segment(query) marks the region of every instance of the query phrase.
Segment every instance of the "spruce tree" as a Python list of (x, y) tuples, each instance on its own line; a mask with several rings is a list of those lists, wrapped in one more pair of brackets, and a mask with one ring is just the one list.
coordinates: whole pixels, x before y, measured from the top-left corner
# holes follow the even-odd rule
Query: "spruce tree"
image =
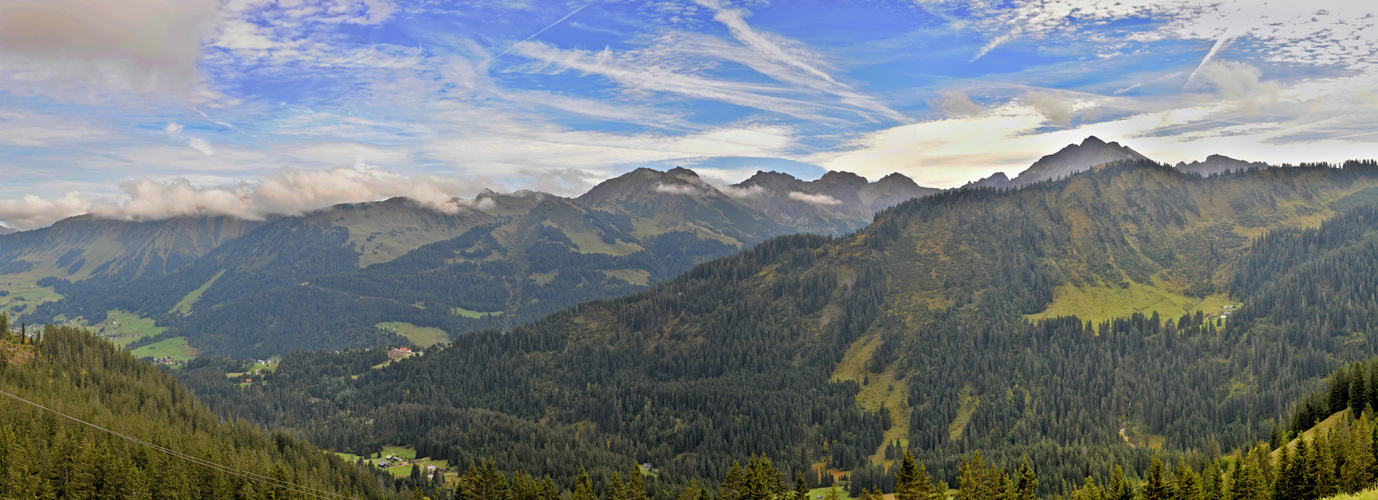
[(1299, 497), (1298, 488), (1298, 484), (1299, 477), (1297, 465), (1289, 446), (1283, 446), (1279, 453), (1278, 464), (1278, 472), (1273, 491), (1273, 499), (1282, 500)]
[(738, 462), (734, 461), (720, 487), (720, 500), (740, 500), (741, 490), (744, 480), (742, 468)]
[(1036, 475), (1026, 456), (1023, 460), (1018, 473), (1018, 477), (1015, 489), (1015, 497), (1019, 500), (1034, 500), (1038, 484)]
[(626, 497), (630, 500), (647, 500), (647, 496), (644, 479), (638, 466), (633, 465), (626, 488)]
[(1155, 454), (1152, 458), (1150, 469), (1146, 478), (1143, 490), (1143, 496), (1144, 500), (1171, 500), (1170, 491), (1163, 464), (1159, 456)]
[(1116, 464), (1113, 469), (1110, 487), (1106, 494), (1107, 498), (1114, 500), (1134, 500), (1136, 496), (1134, 488), (1126, 478), (1120, 465)]
[(1335, 459), (1330, 444), (1329, 436), (1322, 436), (1313, 440), (1313, 451), (1314, 456), (1311, 473), (1314, 478), (1314, 496), (1321, 498), (1332, 496), (1339, 491), (1337, 478), (1335, 476)]
[(1202, 494), (1200, 480), (1196, 473), (1184, 459), (1177, 461), (1173, 472), (1172, 483), (1172, 492), (1174, 500), (1201, 500)]
[(900, 466), (897, 469), (895, 475), (895, 500), (925, 500), (931, 488), (925, 473), (921, 471), (911, 453), (905, 450)]
[(580, 467), (579, 472), (571, 498), (571, 500), (598, 500), (593, 491), (592, 483), (587, 473), (583, 467)]
[(1224, 490), (1221, 478), (1221, 473), (1218, 460), (1213, 457), (1202, 471), (1202, 500), (1223, 500), (1224, 496)]
[(1348, 403), (1353, 417), (1359, 417), (1367, 403), (1367, 385), (1368, 377), (1364, 370), (1365, 362), (1354, 363), (1351, 375), (1351, 380), (1349, 386), (1349, 399)]

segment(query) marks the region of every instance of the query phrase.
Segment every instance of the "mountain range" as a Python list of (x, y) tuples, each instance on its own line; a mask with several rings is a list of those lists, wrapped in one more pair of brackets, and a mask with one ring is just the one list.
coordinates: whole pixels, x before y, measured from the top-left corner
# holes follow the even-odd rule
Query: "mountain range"
[[(1037, 464), (1040, 496), (1063, 494), (1089, 476), (1112, 486), (1136, 476), (1153, 485), (1152, 463), (1173, 459), (1222, 482), (1215, 456), (1271, 437), (1276, 443), (1347, 406), (1357, 408), (1378, 382), (1360, 367), (1337, 372), (1324, 396), (1309, 396), (1335, 368), (1378, 354), (1375, 254), (1378, 249), (1378, 161), (1249, 169), (1217, 157), (1184, 169), (1135, 158), (1082, 167), (1133, 150), (1093, 138), (1046, 157), (999, 189), (954, 189), (901, 199), (917, 186), (895, 175), (874, 183), (836, 172), (809, 183), (766, 172), (733, 186), (713, 186), (686, 169), (632, 171), (573, 199), (532, 192), (482, 194), (455, 211), (441, 213), (405, 200), (343, 205), (303, 215), (255, 221), (208, 217), (133, 223), (79, 217), (49, 229), (2, 236), (4, 306), (25, 321), (50, 317), (117, 333), (136, 355), (189, 345), (203, 354), (176, 371), (178, 379), (220, 414), (296, 434), (323, 448), (365, 456), (402, 446), (437, 460), (554, 477), (562, 484), (583, 483), (586, 471), (605, 485), (631, 464), (648, 464), (645, 482), (659, 500), (734, 477), (728, 466), (745, 455), (771, 457), (772, 466), (813, 488), (845, 477), (850, 490), (895, 490), (892, 465), (907, 450), (937, 479), (969, 489), (973, 466), (1013, 470), (1024, 460)], [(38, 371), (72, 378), (89, 375), (60, 363)], [(410, 343), (428, 347), (415, 356), (374, 346)], [(72, 329), (54, 337), (90, 346)], [(106, 348), (99, 363), (129, 363)], [(254, 360), (282, 353), (279, 363)]]
[[(137, 347), (186, 343), (200, 352), (265, 357), (298, 349), (335, 348), (404, 341), (388, 334), (397, 330), (422, 346), (476, 329), (513, 326), (580, 302), (630, 293), (674, 276), (699, 263), (736, 252), (772, 237), (801, 232), (842, 234), (866, 225), (877, 211), (904, 200), (937, 192), (896, 173), (873, 183), (853, 174), (831, 172), (810, 183), (777, 172), (760, 172), (738, 185), (714, 186), (684, 167), (663, 172), (642, 168), (604, 182), (575, 199), (528, 191), (503, 194), (485, 191), (451, 211), (435, 210), (405, 199), (339, 205), (297, 216), (276, 216), (257, 221), (220, 217), (185, 217), (156, 221), (122, 221), (83, 216), (60, 221), (51, 227), (0, 236), (0, 306), (19, 319), (71, 321), (99, 327)], [(108, 316), (112, 311), (155, 319), (157, 327), (136, 333)]]
[(790, 476), (849, 477), (851, 489), (888, 488), (896, 453), (907, 449), (948, 485), (966, 481), (972, 458), (1012, 471), (1025, 459), (1037, 465), (1041, 496), (1058, 494), (1090, 475), (1107, 482), (1112, 466), (1143, 478), (1156, 455), (1199, 462), (1268, 437), (1297, 402), (1339, 365), (1378, 353), (1373, 257), (1378, 251), (1378, 162), (1275, 168), (1203, 177), (1148, 161), (1117, 162), (1018, 189), (960, 189), (906, 201), (880, 212), (872, 223), (848, 236), (790, 235), (769, 239), (729, 258), (711, 260), (636, 294), (579, 304), (513, 328), (458, 336), (448, 346), (381, 367), (378, 349), (287, 354), (275, 372), (242, 389), (226, 378), (228, 360), (198, 359), (183, 372), (210, 405), (268, 426), (295, 429), (320, 446), (365, 454), (385, 443), (405, 443), (456, 463), (495, 457), (499, 468), (567, 478), (578, 473), (571, 460), (551, 460), (552, 453), (577, 454), (609, 474), (622, 465), (599, 450), (655, 466), (661, 482), (682, 489), (693, 478), (723, 481), (733, 460), (763, 453)]
[[(402, 342), (429, 345), (472, 330), (512, 327), (581, 302), (636, 292), (714, 258), (732, 254), (773, 237), (801, 232), (841, 236), (866, 226), (878, 212), (904, 201), (941, 193), (895, 173), (873, 182), (848, 172), (829, 172), (810, 182), (779, 172), (759, 172), (735, 185), (713, 185), (685, 167), (663, 171), (641, 168), (606, 181), (573, 199), (532, 191), (501, 193), (486, 190), (471, 200), (458, 200), (450, 210), (438, 210), (404, 199), (340, 205), (296, 216), (272, 216), (260, 221), (211, 216), (147, 221), (108, 220), (88, 215), (63, 220), (48, 228), (0, 235), (0, 308), (23, 320), (57, 320), (93, 326), (141, 353), (179, 352), (264, 357), (299, 349), (335, 348)], [(969, 185), (1008, 189), (1064, 178), (1102, 164), (1146, 159), (1129, 147), (1090, 137), (1042, 158), (1011, 180), (1000, 173)], [(1176, 168), (1199, 175), (1266, 167), (1216, 156)], [(136, 328), (126, 315), (154, 320), (148, 327)]]
[[(1069, 144), (1057, 152), (1043, 157), (1011, 180), (1004, 172), (998, 172), (988, 177), (968, 183), (966, 187), (979, 186), (1001, 189), (1022, 187), (1037, 182), (1060, 179), (1104, 164), (1125, 161), (1148, 161), (1147, 157), (1128, 147), (1115, 142), (1106, 142), (1094, 136), (1089, 136), (1081, 144)], [(1173, 168), (1183, 172), (1204, 176), (1231, 172), (1269, 168), (1268, 164), (1261, 162), (1248, 162), (1221, 155), (1210, 155), (1205, 161), (1179, 162)]]

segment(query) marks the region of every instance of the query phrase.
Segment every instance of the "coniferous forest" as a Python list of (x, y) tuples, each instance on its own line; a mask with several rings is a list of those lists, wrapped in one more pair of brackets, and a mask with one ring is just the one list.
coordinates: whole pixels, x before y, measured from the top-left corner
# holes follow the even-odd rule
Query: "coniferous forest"
[[(880, 214), (871, 226), (850, 237), (788, 236), (768, 240), (736, 256), (710, 261), (638, 295), (578, 305), (527, 325), (466, 335), (415, 358), (373, 369), (385, 359), (379, 349), (292, 353), (258, 383), (242, 388), (224, 378), (242, 363), (223, 358), (198, 359), (180, 373), (200, 397), (226, 413), (297, 433), (319, 446), (363, 454), (397, 442), (457, 464), (485, 464), (573, 485), (582, 469), (602, 485), (635, 464), (651, 463), (659, 473), (646, 479), (647, 493), (657, 498), (679, 496), (696, 482), (714, 491), (743, 456), (768, 456), (785, 477), (800, 476), (809, 488), (831, 483), (839, 470), (852, 497), (869, 490), (894, 493), (893, 462), (907, 450), (939, 481), (958, 486), (967, 468), (1014, 471), (1027, 459), (1039, 472), (1038, 496), (1069, 495), (1088, 484), (1137, 485), (1153, 473), (1155, 460), (1202, 475), (1207, 463), (1296, 428), (1292, 408), (1338, 366), (1373, 354), (1373, 249), (1378, 211), (1364, 202), (1378, 177), (1374, 165), (1356, 162), (1342, 167), (1319, 165), (1199, 178), (1153, 164), (1122, 164), (1016, 191), (963, 190), (912, 201)], [(1135, 313), (1099, 316), (1043, 314), (1068, 287), (1127, 289), (1147, 286), (1171, 290), (1197, 302), (1220, 296), (1237, 305), (1229, 315)], [(880, 405), (862, 401), (880, 394)]]
[[(362, 496), (420, 495), (432, 498), (760, 499), (816, 496), (930, 498), (956, 491), (960, 498), (1315, 498), (1367, 489), (1376, 477), (1372, 408), (1378, 401), (1375, 289), (1378, 285), (1378, 166), (1368, 162), (1297, 167), (1200, 177), (1142, 161), (1108, 165), (1090, 172), (1017, 190), (965, 189), (907, 202), (878, 214), (873, 224), (850, 236), (794, 235), (771, 238), (733, 256), (712, 260), (630, 296), (577, 304), (530, 323), (466, 334), (403, 359), (375, 347), (293, 351), (249, 380), (227, 376), (252, 371), (257, 361), (205, 355), (164, 374), (75, 329), (47, 327), (35, 343), (10, 343), (6, 373), (16, 390), (129, 431), (122, 414), (182, 422), (141, 440), (286, 483)], [(9, 439), (30, 439), (21, 456), (44, 456), (45, 481), (24, 486), (65, 492), (73, 474), (102, 486), (111, 473), (54, 461), (83, 438), (129, 471), (131, 495), (162, 471), (163, 456), (91, 429), (32, 433), (48, 416), (20, 406)], [(368, 463), (333, 459), (321, 449), (369, 457), (399, 443), (453, 467), (451, 477), (383, 473)], [(1185, 304), (1173, 313), (1086, 306), (1083, 297), (1145, 294), (1176, 297)], [(187, 470), (188, 487), (239, 495), (263, 485)], [(434, 247), (370, 271), (443, 261), (444, 248)]]

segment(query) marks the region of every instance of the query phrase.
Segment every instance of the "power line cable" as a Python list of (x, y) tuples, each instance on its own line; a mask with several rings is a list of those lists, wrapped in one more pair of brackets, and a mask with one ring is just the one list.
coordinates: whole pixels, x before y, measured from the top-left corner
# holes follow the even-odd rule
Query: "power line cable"
[(341, 494), (285, 482), (277, 479), (215, 463), (124, 434), (72, 416), (0, 389), (0, 394), (82, 424), (103, 431), (121, 438), (215, 470), (265, 484), (318, 498), (335, 499), (346, 499), (351, 497)]

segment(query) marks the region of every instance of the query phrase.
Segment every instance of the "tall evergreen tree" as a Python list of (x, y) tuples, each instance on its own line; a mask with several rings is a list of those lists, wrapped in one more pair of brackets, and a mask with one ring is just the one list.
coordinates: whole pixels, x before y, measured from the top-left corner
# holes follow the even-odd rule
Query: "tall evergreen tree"
[(1202, 494), (1200, 480), (1196, 473), (1188, 463), (1184, 460), (1178, 460), (1173, 471), (1172, 482), (1172, 498), (1175, 500), (1201, 500)]
[(647, 500), (647, 493), (644, 479), (639, 466), (633, 465), (626, 488), (626, 497), (630, 500)]
[(1145, 484), (1143, 488), (1143, 496), (1144, 500), (1170, 500), (1171, 496), (1168, 480), (1165, 472), (1163, 464), (1159, 456), (1155, 454), (1152, 459), (1149, 471), (1145, 480)]
[(571, 500), (597, 500), (597, 496), (595, 495), (591, 481), (587, 473), (582, 466), (580, 467), (579, 474), (572, 492)]
[(1136, 496), (1133, 486), (1125, 476), (1120, 465), (1116, 464), (1113, 469), (1110, 486), (1106, 493), (1106, 498), (1113, 500), (1134, 500)]
[(1034, 471), (1034, 466), (1029, 466), (1029, 457), (1024, 457), (1024, 463), (1020, 463), (1020, 477), (1014, 486), (1014, 497), (1019, 500), (1034, 500), (1036, 492), (1038, 494), (1038, 475)]

